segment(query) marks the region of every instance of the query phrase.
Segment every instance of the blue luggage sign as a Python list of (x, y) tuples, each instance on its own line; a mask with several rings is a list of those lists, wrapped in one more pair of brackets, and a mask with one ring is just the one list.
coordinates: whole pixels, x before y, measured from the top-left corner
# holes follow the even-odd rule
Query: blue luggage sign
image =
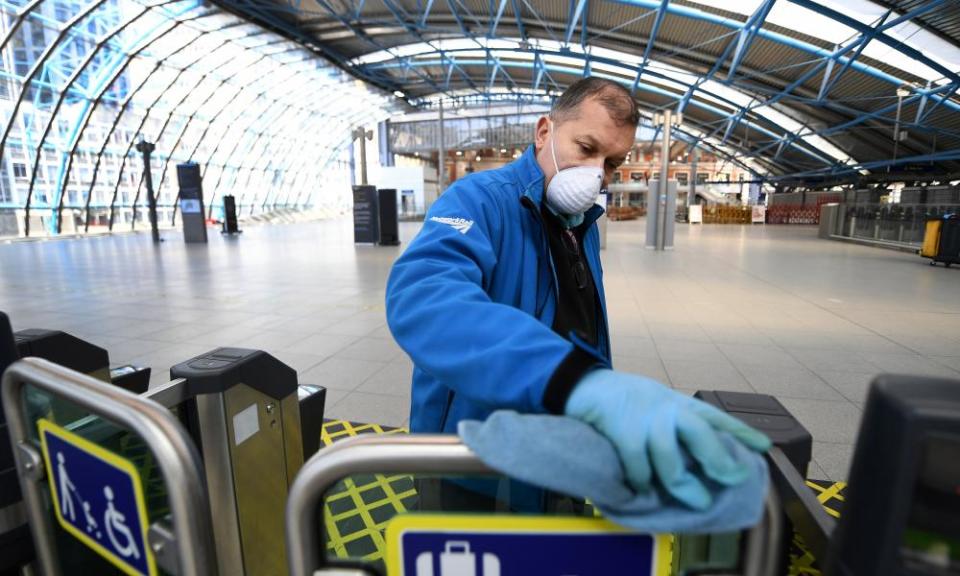
[(131, 462), (45, 419), (39, 419), (38, 425), (55, 514), (60, 526), (130, 576), (155, 576), (157, 572), (155, 560), (147, 544), (148, 519), (140, 476)]
[(410, 514), (395, 517), (387, 526), (387, 576), (525, 576), (539, 574), (593, 576), (627, 573), (638, 576), (664, 576), (670, 573), (671, 537), (667, 535), (652, 535), (630, 532), (599, 518), (570, 518), (517, 516)]

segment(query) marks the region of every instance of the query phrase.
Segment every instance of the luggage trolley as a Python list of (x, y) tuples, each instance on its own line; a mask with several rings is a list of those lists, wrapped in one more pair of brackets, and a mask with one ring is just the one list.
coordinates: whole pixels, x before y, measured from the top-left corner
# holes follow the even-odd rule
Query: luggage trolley
[[(386, 576), (498, 576), (511, 573), (530, 573), (528, 564), (517, 570), (523, 550), (536, 555), (537, 563), (551, 561), (549, 569), (575, 568), (554, 565), (568, 551), (563, 548), (579, 546), (581, 541), (598, 540), (597, 536), (623, 539), (618, 550), (628, 556), (633, 552), (648, 562), (633, 565), (638, 569), (632, 573), (662, 576), (673, 575), (672, 536), (632, 533), (596, 517), (507, 514), (469, 515), (436, 511), (429, 513), (400, 514), (380, 521), (386, 532)], [(325, 511), (324, 495), (340, 482), (355, 476), (410, 474), (488, 476), (502, 476), (487, 467), (458, 437), (447, 435), (398, 435), (394, 436), (361, 436), (343, 440), (325, 449), (306, 463), (291, 488), (286, 511), (286, 532), (288, 564), (292, 576), (336, 575), (341, 576), (383, 575), (383, 568), (359, 560), (333, 561), (327, 558), (325, 532), (335, 525)], [(782, 556), (782, 514), (772, 485), (762, 521), (744, 534), (737, 565), (721, 573), (763, 576), (775, 573)], [(622, 563), (611, 570), (610, 566), (600, 567), (596, 573), (622, 573)], [(543, 539), (557, 532), (567, 539), (544, 543)], [(638, 551), (645, 545), (649, 551), (646, 557)], [(590, 574), (579, 570), (559, 573)], [(702, 573), (721, 574), (714, 568)], [(685, 574), (699, 573), (692, 569)]]

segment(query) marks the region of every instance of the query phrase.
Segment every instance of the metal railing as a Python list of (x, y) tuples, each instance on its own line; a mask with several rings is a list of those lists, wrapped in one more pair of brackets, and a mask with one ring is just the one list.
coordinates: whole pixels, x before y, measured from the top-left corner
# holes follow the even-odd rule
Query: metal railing
[(843, 221), (841, 229), (837, 231), (839, 236), (916, 246), (922, 243), (927, 220), (952, 213), (960, 213), (960, 205), (950, 204), (841, 204), (840, 208)]
[(88, 376), (41, 359), (25, 358), (11, 365), (2, 376), (2, 400), (16, 454), (16, 460), (41, 573), (51, 576), (62, 574), (55, 544), (54, 526), (46, 507), (42, 483), (45, 475), (42, 456), (30, 434), (29, 419), (25, 414), (25, 388), (30, 386), (126, 429), (143, 441), (154, 457), (168, 492), (171, 523), (154, 522), (149, 529), (149, 544), (161, 566), (182, 576), (206, 576), (217, 573), (207, 493), (200, 458), (192, 442), (178, 421), (167, 409), (152, 401)]
[[(500, 475), (487, 466), (456, 436), (444, 435), (385, 436), (349, 438), (323, 450), (305, 464), (291, 488), (286, 509), (286, 533), (288, 564), (291, 576), (313, 576), (317, 574), (346, 574), (361, 576), (368, 573), (361, 568), (325, 567), (323, 525), (323, 495), (341, 480), (352, 475), (382, 473)], [(774, 573), (782, 554), (783, 517), (775, 489), (771, 486), (766, 502), (762, 521), (747, 532), (742, 560), (743, 576), (767, 576)]]

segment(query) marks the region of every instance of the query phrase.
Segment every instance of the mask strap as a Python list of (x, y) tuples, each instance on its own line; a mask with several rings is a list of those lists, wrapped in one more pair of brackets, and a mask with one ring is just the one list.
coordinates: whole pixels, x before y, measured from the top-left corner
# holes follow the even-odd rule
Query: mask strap
[(552, 119), (547, 119), (550, 121), (551, 145), (551, 154), (555, 168), (555, 169), (558, 174), (560, 170), (558, 164), (555, 147), (555, 134), (554, 123)]

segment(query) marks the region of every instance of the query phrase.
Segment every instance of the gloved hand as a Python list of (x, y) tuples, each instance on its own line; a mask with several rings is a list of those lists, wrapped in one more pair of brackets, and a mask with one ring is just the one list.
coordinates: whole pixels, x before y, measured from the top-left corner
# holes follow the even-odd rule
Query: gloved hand
[(629, 483), (638, 493), (650, 490), (653, 472), (669, 493), (692, 508), (707, 509), (712, 502), (711, 495), (694, 471), (687, 468), (681, 447), (681, 443), (706, 476), (725, 485), (735, 485), (744, 481), (753, 470), (735, 461), (717, 435), (717, 431), (725, 431), (752, 449), (760, 452), (768, 450), (772, 444), (766, 436), (735, 418), (703, 402), (675, 391), (651, 379), (606, 369), (596, 369), (586, 374), (573, 390), (565, 405), (566, 414), (590, 424), (607, 437), (617, 449)]

